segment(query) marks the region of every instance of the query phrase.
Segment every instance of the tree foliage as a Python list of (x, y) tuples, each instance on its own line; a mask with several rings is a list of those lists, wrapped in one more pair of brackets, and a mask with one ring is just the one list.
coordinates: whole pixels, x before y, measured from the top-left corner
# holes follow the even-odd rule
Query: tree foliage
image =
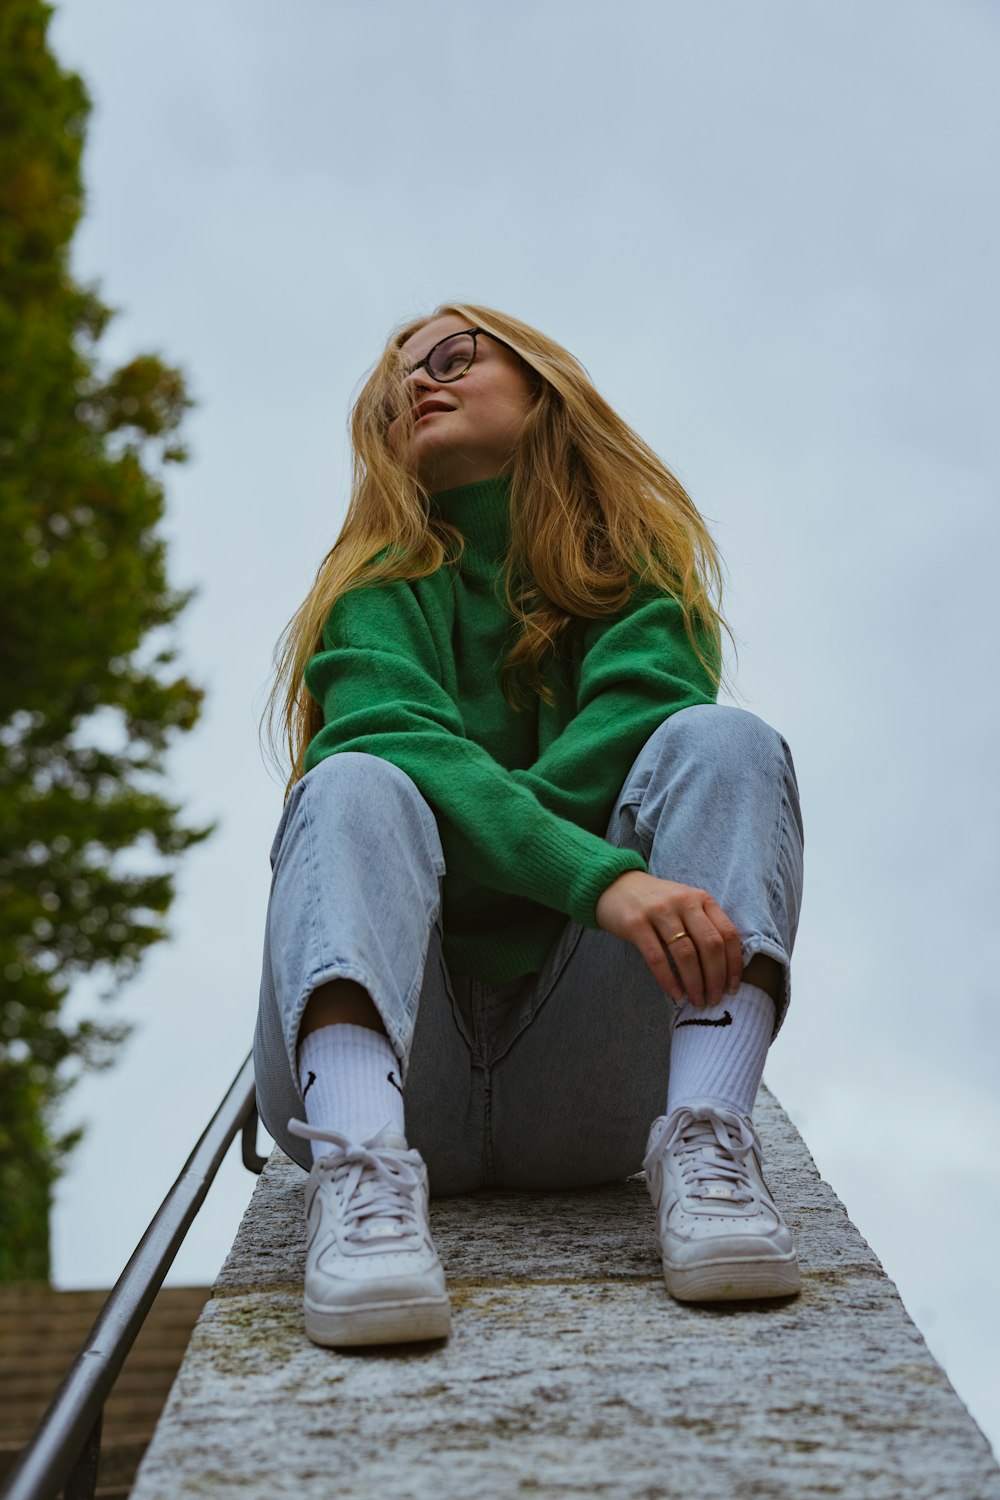
[(148, 354), (116, 370), (102, 369), (97, 347), (111, 315), (93, 289), (76, 284), (68, 255), (83, 204), (81, 160), (89, 103), (82, 81), (59, 66), (47, 43), (50, 8), (39, 0), (5, 0), (0, 9), (0, 770), (0, 1279), (47, 1278), (50, 1188), (75, 1137), (54, 1134), (54, 1104), (83, 1067), (107, 1065), (126, 1028), (103, 1021), (69, 1021), (65, 1003), (74, 978), (93, 971), (116, 983), (133, 973), (147, 947), (164, 937), (177, 857), (210, 830), (188, 827), (163, 790), (163, 755), (175, 735), (194, 726), (202, 695), (176, 668), (170, 628), (189, 597), (169, 587), (161, 526), (164, 504), (161, 465), (184, 458), (177, 431), (189, 402), (181, 374)]

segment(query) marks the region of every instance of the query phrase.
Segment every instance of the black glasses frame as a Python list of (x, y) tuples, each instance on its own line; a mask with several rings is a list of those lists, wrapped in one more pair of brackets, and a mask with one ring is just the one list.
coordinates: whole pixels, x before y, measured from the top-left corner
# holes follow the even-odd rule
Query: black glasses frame
[[(429, 376), (437, 383), (451, 383), (463, 377), (474, 364), (477, 353), (477, 338), (481, 334), (487, 337), (495, 337), (479, 326), (464, 330), (458, 330), (436, 342), (425, 357), (404, 371), (404, 378), (408, 379), (420, 369), (426, 368)], [(454, 338), (471, 335), (473, 342), (472, 354), (467, 364), (456, 374), (444, 377), (433, 374), (430, 363), (436, 351), (443, 344)]]

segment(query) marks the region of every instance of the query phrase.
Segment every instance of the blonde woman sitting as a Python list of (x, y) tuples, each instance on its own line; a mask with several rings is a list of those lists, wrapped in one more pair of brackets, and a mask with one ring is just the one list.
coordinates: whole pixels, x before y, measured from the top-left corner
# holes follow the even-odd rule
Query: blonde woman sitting
[(331, 1346), (437, 1339), (450, 1331), (449, 1295), (429, 1229), (427, 1198), (489, 1188), (556, 1190), (606, 1183), (645, 1169), (654, 1204), (666, 1286), (674, 1298), (700, 1300), (786, 1297), (800, 1286), (793, 1241), (765, 1186), (751, 1114), (768, 1047), (785, 1013), (801, 883), (801, 825), (792, 759), (782, 738), (751, 713), (715, 704), (720, 672), (719, 564), (707, 529), (678, 480), (599, 395), (575, 358), (530, 326), (481, 306), (449, 305), (394, 334), (353, 409), (354, 485), (347, 520), (285, 636), (275, 703), (282, 705), (294, 770), (276, 839), (255, 1053), (261, 1118), (284, 1150), (309, 1171), (305, 1325), (312, 1340)]

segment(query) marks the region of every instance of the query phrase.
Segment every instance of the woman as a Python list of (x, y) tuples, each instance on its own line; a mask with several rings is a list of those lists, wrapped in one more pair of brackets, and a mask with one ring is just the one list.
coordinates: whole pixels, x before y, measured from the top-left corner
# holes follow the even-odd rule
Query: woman
[(308, 1171), (305, 1330), (318, 1344), (347, 1345), (438, 1338), (450, 1331), (449, 1300), (428, 1225), (427, 1196), (494, 1187), (554, 1190), (618, 1180), (644, 1166), (655, 1206), (666, 1287), (677, 1298), (702, 1301), (791, 1295), (800, 1285), (794, 1245), (763, 1181), (751, 1113), (767, 1049), (785, 1011), (801, 880), (801, 828), (792, 760), (782, 739), (753, 715), (715, 704), (720, 671), (719, 567), (709, 534), (681, 484), (600, 397), (573, 356), (526, 324), (481, 306), (449, 305), (395, 333), (353, 409), (354, 490), (345, 525), (286, 634), (279, 676), (294, 774), (276, 839), (255, 1056), (261, 1117), (281, 1146)]

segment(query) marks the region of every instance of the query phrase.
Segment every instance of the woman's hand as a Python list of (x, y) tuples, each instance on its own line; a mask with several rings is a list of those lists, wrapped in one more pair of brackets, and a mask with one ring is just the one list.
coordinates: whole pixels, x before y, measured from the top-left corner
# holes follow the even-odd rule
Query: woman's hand
[[(735, 993), (743, 970), (739, 934), (729, 918), (706, 891), (633, 870), (623, 873), (606, 888), (595, 905), (599, 927), (635, 945), (662, 989), (678, 1004), (686, 998), (697, 1007), (719, 1004), (725, 991)], [(672, 941), (681, 931), (686, 935)]]

